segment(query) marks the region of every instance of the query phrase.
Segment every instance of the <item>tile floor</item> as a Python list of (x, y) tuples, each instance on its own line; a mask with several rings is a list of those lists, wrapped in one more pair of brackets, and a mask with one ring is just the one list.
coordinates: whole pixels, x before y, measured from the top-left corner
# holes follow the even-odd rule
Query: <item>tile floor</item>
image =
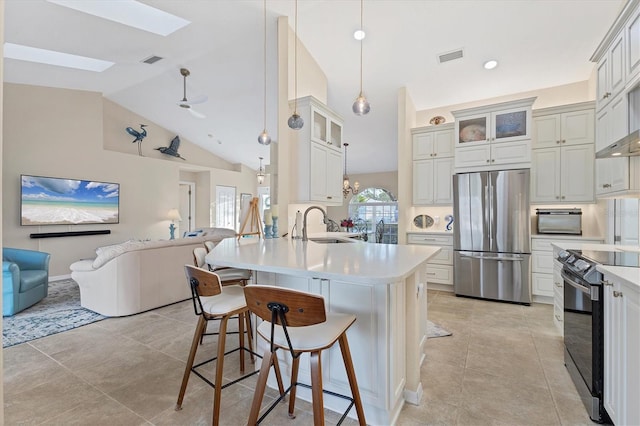
[[(189, 301), (130, 317), (110, 319), (5, 349), (4, 362), (5, 424), (10, 425), (203, 425), (210, 424), (212, 391), (203, 381), (192, 374), (181, 412), (174, 408), (196, 319)], [(420, 406), (405, 405), (398, 420), (398, 425), (530, 425), (591, 424), (563, 363), (562, 340), (552, 323), (552, 306), (536, 304), (529, 307), (455, 297), (451, 293), (428, 291), (428, 318), (452, 332), (454, 336), (429, 339), (426, 346), (426, 359), (421, 371), (425, 393)], [(252, 397), (254, 377), (222, 391), (221, 425), (245, 425)], [(288, 421), (285, 408), (276, 410), (264, 423), (271, 425), (312, 425), (310, 405), (301, 400), (297, 405), (298, 417)], [(215, 351), (215, 337), (208, 337), (198, 356)], [(232, 357), (224, 362), (229, 378), (237, 374), (237, 363)], [(327, 413), (327, 424), (335, 424), (339, 416)], [(272, 391), (265, 397), (265, 405), (276, 394)], [(344, 425), (358, 424), (348, 419)]]

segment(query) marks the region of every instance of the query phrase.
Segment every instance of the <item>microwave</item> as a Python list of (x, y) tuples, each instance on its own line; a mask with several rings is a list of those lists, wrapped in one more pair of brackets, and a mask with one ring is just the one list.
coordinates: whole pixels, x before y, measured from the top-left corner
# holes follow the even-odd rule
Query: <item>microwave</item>
[(569, 208), (567, 209), (536, 209), (537, 223), (537, 230), (538, 234), (557, 234), (580, 235), (582, 234), (582, 213), (580, 208)]

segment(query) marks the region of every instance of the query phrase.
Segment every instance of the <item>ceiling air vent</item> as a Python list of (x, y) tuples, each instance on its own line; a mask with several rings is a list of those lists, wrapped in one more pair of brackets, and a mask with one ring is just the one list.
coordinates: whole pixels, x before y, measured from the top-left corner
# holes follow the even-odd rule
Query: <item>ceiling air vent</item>
[(463, 58), (463, 49), (459, 49), (454, 51), (443, 53), (438, 55), (438, 59), (439, 63), (442, 63), (459, 59)]
[(143, 63), (152, 64), (164, 58), (157, 56), (154, 55), (142, 60)]

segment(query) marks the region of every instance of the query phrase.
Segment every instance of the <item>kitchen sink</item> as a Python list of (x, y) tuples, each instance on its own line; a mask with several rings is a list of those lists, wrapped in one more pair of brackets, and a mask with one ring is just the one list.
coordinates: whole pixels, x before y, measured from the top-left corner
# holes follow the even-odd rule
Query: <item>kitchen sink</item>
[(351, 243), (356, 242), (350, 239), (346, 239), (326, 238), (309, 238), (309, 240), (317, 243), (324, 244), (348, 243)]

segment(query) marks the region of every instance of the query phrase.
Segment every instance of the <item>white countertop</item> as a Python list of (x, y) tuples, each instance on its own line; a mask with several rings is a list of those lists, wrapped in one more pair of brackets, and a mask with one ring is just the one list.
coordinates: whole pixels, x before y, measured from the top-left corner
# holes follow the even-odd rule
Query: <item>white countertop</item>
[(604, 241), (604, 237), (594, 236), (577, 235), (555, 234), (541, 234), (535, 233), (530, 235), (533, 238), (541, 238), (559, 240), (593, 240)]
[(636, 287), (640, 292), (640, 268), (628, 267), (613, 266), (597, 265), (596, 268), (599, 272), (606, 274), (611, 274), (615, 276), (616, 280), (624, 281), (627, 285)]
[[(412, 273), (431, 257), (440, 251), (440, 247), (434, 246), (379, 244), (356, 241), (347, 243), (327, 244), (283, 238), (271, 239), (243, 238), (239, 240), (230, 238), (219, 243), (206, 257), (208, 263), (225, 266), (313, 278), (334, 279), (373, 284), (385, 284), (402, 280)], [(329, 237), (335, 237), (335, 233), (330, 233)]]

